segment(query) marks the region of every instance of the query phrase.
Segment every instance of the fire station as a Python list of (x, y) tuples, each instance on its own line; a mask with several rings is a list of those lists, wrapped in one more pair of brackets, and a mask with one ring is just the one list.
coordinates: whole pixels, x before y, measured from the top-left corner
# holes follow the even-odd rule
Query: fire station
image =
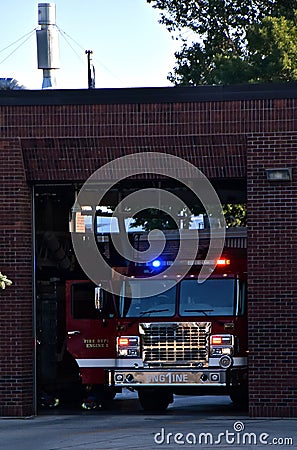
[[(69, 219), (78, 190), (96, 170), (120, 157), (148, 152), (156, 152), (177, 156), (198, 168), (209, 180), (223, 203), (247, 203), (248, 355), (249, 415), (253, 417), (297, 417), (297, 348), (296, 344), (297, 294), (297, 234), (296, 230), (297, 174), (297, 83), (259, 85), (112, 89), (20, 91), (1, 91), (0, 96), (0, 151), (1, 201), (0, 270), (14, 283), (0, 292), (1, 312), (0, 416), (28, 416), (37, 414), (38, 398), (44, 380), (55, 379), (63, 369), (59, 363), (67, 357), (63, 335), (65, 331), (65, 313), (63, 301), (67, 280), (78, 277), (75, 256), (71, 250)], [(140, 185), (165, 188), (165, 180), (145, 173), (128, 180), (122, 179), (110, 192), (110, 202), (116, 202), (123, 193), (137, 190)], [(97, 339), (89, 338), (83, 344), (92, 351), (107, 346), (106, 335)], [(173, 374), (172, 380), (185, 379), (185, 375)]]

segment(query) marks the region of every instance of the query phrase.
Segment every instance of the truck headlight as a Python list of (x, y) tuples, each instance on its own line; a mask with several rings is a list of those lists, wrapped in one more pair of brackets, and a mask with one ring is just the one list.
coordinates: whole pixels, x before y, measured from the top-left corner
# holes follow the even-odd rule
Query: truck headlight
[(234, 336), (229, 334), (228, 335), (223, 334), (221, 335), (212, 335), (210, 338), (210, 356), (215, 357), (220, 357), (224, 355), (232, 356), (234, 353)]
[(139, 337), (137, 336), (119, 336), (121, 337), (117, 337), (117, 353), (119, 357), (139, 357), (140, 355), (140, 348)]

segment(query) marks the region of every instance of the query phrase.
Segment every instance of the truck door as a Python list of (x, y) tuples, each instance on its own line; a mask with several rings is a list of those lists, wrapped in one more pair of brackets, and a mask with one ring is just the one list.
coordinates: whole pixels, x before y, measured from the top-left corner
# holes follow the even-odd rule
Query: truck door
[(114, 306), (109, 295), (105, 291), (98, 289), (91, 281), (66, 281), (66, 321), (67, 343), (67, 350), (75, 359), (78, 365), (83, 384), (104, 384), (104, 368), (113, 367), (115, 359), (115, 328), (116, 322)]

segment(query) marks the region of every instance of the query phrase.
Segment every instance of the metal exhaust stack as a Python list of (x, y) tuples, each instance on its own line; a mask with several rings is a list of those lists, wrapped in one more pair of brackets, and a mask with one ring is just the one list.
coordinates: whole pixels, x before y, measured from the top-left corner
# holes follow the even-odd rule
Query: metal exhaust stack
[(59, 47), (59, 32), (56, 26), (56, 7), (55, 3), (38, 3), (38, 23), (41, 27), (41, 29), (36, 31), (37, 43), (37, 47), (38, 69), (43, 69), (43, 78), (42, 89), (56, 88), (56, 80), (54, 74), (54, 70), (60, 68)]

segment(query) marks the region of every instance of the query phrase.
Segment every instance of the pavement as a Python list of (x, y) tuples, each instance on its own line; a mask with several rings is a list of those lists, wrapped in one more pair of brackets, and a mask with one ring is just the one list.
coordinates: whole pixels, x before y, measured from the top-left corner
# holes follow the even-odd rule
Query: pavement
[(228, 449), (251, 449), (284, 448), (297, 449), (297, 419), (275, 419), (263, 418), (259, 419), (249, 418), (246, 411), (236, 409), (227, 397), (177, 397), (166, 413), (158, 414), (149, 414), (142, 411), (135, 393), (125, 393), (116, 397), (112, 407), (108, 410), (99, 410), (83, 412), (77, 409), (65, 408), (53, 410), (42, 410), (37, 417), (21, 419), (0, 419), (0, 450), (67, 450), (72, 449), (99, 450), (132, 450), (137, 449), (148, 450), (161, 448), (172, 449), (182, 448), (201, 449), (221, 448)]

